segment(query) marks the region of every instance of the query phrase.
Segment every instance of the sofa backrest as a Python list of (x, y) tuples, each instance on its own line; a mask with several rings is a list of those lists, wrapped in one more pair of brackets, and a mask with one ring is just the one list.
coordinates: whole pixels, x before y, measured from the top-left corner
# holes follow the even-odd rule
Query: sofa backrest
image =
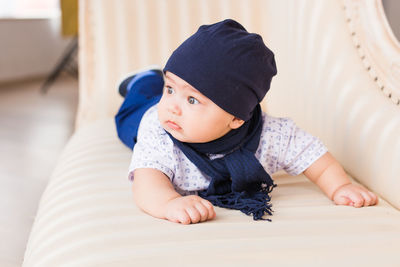
[(264, 102), (264, 108), (270, 115), (291, 117), (303, 128), (322, 139), (329, 149), (351, 175), (400, 209), (400, 108), (400, 45), (391, 32), (384, 15), (380, 0), (367, 1), (335, 0), (322, 1), (316, 0), (122, 0), (115, 1), (101, 0), (80, 0), (80, 31), (79, 35), (80, 55), (80, 98), (77, 121), (79, 127), (101, 118), (114, 116), (122, 100), (117, 91), (117, 83), (124, 74), (151, 64), (163, 66), (173, 50), (202, 24), (212, 23), (227, 18), (233, 18), (242, 23), (248, 31), (259, 33), (276, 55), (278, 73)]

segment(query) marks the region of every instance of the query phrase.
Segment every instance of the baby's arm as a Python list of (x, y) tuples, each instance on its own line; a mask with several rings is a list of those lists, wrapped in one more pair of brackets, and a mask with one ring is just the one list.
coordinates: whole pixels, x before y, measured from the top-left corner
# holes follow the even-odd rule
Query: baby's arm
[(198, 196), (182, 196), (176, 192), (172, 184), (166, 175), (158, 170), (144, 168), (142, 169), (136, 169), (134, 173), (133, 188), (132, 186), (135, 201), (139, 208), (151, 215), (158, 218), (166, 219), (170, 221), (184, 224), (197, 223), (213, 219), (215, 216), (214, 208), (210, 202)]
[(313, 182), (318, 185), (325, 194), (338, 205), (348, 205), (356, 207), (368, 206), (377, 204), (378, 200), (377, 196), (363, 187), (351, 183), (341, 165), (336, 161), (332, 155), (328, 152), (316, 161), (308, 168), (303, 173)]

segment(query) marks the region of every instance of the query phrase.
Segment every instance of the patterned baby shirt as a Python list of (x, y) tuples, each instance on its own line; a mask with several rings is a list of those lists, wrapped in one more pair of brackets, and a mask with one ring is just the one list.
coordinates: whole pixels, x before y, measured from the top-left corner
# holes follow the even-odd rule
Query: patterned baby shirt
[[(164, 173), (171, 181), (176, 191), (183, 195), (196, 194), (197, 191), (207, 189), (211, 179), (197, 168), (183, 153), (179, 148), (175, 146), (161, 125), (158, 119), (157, 105), (150, 108), (144, 115), (139, 126), (137, 142), (134, 148), (131, 163), (129, 169), (129, 176), (130, 180), (134, 180), (133, 171), (140, 168), (150, 168), (158, 170)], [(263, 113), (263, 128), (260, 139), (260, 143), (255, 155), (267, 173), (271, 175), (279, 170), (283, 170), (292, 175), (297, 175), (301, 173), (320, 157), (327, 152), (327, 149), (319, 139), (313, 136), (296, 126), (292, 120), (287, 118), (276, 118)], [(210, 155), (216, 157), (219, 155)]]

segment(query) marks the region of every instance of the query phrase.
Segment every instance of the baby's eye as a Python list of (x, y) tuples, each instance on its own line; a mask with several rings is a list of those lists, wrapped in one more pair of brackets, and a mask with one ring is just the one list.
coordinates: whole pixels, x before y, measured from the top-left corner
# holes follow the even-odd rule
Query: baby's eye
[(189, 99), (188, 100), (189, 104), (199, 104), (199, 101), (195, 98), (191, 96), (187, 98)]
[(173, 94), (174, 93), (174, 89), (172, 87), (168, 86), (166, 86), (167, 93), (169, 94)]

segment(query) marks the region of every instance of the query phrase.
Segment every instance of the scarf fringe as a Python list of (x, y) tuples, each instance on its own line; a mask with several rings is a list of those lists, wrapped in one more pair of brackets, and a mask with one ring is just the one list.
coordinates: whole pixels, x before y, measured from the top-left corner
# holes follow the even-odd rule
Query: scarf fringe
[(270, 203), (271, 199), (269, 194), (276, 185), (268, 187), (263, 187), (262, 190), (253, 194), (250, 194), (246, 192), (232, 192), (222, 195), (214, 195), (208, 196), (204, 194), (200, 194), (200, 196), (210, 201), (214, 205), (219, 207), (231, 209), (235, 209), (239, 210), (247, 215), (252, 215), (254, 220), (264, 220), (271, 221), (271, 219), (262, 218), (265, 214), (272, 215), (272, 204)]

